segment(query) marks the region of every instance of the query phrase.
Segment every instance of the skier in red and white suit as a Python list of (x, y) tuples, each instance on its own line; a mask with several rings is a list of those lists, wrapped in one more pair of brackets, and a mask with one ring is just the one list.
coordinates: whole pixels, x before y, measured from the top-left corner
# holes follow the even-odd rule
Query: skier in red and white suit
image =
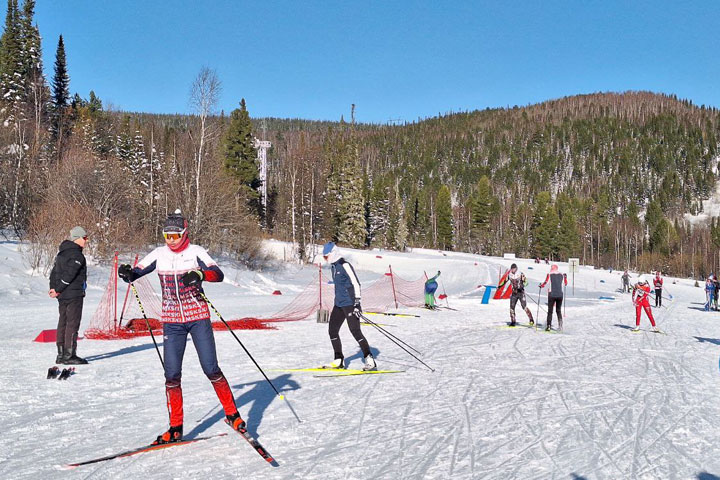
[(187, 221), (178, 210), (167, 218), (163, 230), (165, 245), (157, 248), (141, 260), (134, 269), (129, 265), (121, 265), (117, 274), (127, 282), (132, 282), (157, 269), (162, 291), (162, 311), (165, 384), (170, 423), (169, 430), (159, 436), (153, 444), (162, 444), (181, 441), (183, 434), (183, 398), (181, 385), (182, 365), (188, 334), (192, 337), (203, 371), (211, 382), (226, 415), (226, 422), (236, 430), (242, 431), (247, 427), (237, 410), (233, 394), (226, 378), (218, 365), (216, 349), (208, 305), (203, 297), (202, 281), (221, 282), (224, 277), (223, 273), (204, 248), (189, 242)]
[(653, 316), (649, 300), (649, 296), (651, 289), (647, 281), (644, 276), (640, 276), (638, 282), (633, 289), (633, 300), (636, 310), (636, 326), (632, 331), (640, 331), (640, 326), (641, 310), (644, 309), (650, 321), (654, 331), (658, 331)]

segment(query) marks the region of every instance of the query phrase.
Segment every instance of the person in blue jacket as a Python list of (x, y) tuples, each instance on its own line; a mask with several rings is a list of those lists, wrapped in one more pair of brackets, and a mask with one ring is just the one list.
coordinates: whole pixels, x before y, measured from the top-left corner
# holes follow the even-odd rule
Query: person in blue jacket
[(334, 306), (329, 317), (329, 334), (334, 353), (334, 359), (330, 366), (334, 368), (345, 368), (339, 331), (343, 323), (347, 320), (350, 331), (360, 347), (364, 357), (364, 370), (375, 370), (377, 366), (367, 341), (361, 332), (360, 319), (362, 313), (361, 302), (361, 290), (360, 283), (352, 265), (343, 258), (334, 242), (328, 242), (323, 249), (323, 258), (331, 264), (331, 270), (334, 287)]
[(706, 295), (706, 303), (704, 307), (705, 311), (709, 311), (711, 309), (715, 290), (715, 286), (714, 281), (712, 273), (706, 281), (705, 289)]
[(435, 297), (434, 295), (438, 287), (437, 278), (441, 275), (439, 270), (436, 275), (425, 282), (424, 290), (425, 292), (425, 308), (432, 309), (436, 309), (435, 301)]

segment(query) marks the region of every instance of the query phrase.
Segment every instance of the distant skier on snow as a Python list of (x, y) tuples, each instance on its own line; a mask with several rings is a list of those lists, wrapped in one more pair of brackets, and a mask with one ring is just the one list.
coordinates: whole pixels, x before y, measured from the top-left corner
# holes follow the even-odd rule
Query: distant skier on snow
[(178, 209), (166, 219), (163, 231), (165, 245), (154, 250), (141, 260), (135, 268), (127, 264), (121, 265), (118, 270), (119, 277), (129, 283), (157, 269), (161, 284), (162, 296), (163, 348), (166, 397), (170, 420), (170, 429), (156, 438), (153, 445), (181, 442), (183, 435), (183, 398), (181, 384), (182, 365), (188, 334), (192, 337), (203, 372), (211, 382), (226, 415), (226, 422), (234, 429), (240, 431), (245, 429), (245, 421), (241, 418), (236, 406), (234, 397), (227, 380), (218, 365), (215, 343), (208, 306), (200, 294), (203, 280), (211, 282), (221, 282), (225, 276), (204, 248), (190, 243), (187, 230), (189, 225)]
[(706, 303), (704, 307), (705, 311), (709, 311), (712, 305), (714, 298), (714, 294), (716, 289), (714, 280), (712, 274), (706, 280), (705, 288), (706, 298)]
[(550, 283), (550, 287), (548, 291), (548, 304), (547, 321), (545, 330), (550, 332), (551, 328), (553, 307), (555, 307), (558, 319), (558, 326), (561, 331), (563, 328), (563, 319), (561, 311), (561, 307), (563, 300), (563, 284), (567, 285), (567, 275), (559, 273), (558, 266), (553, 264), (549, 273), (546, 277), (545, 281), (540, 285), (540, 289), (544, 288), (546, 284)]
[(435, 297), (434, 295), (438, 287), (437, 279), (441, 273), (439, 270), (436, 275), (425, 282), (424, 290), (425, 296), (425, 308), (432, 309), (436, 309), (435, 301)]
[(641, 275), (633, 289), (633, 295), (632, 299), (636, 309), (636, 326), (632, 331), (640, 331), (640, 326), (641, 310), (644, 309), (652, 325), (653, 331), (659, 332), (655, 322), (649, 302), (650, 288), (649, 284), (644, 275)]
[(625, 270), (621, 278), (622, 280), (622, 287), (623, 293), (630, 292), (631, 288), (630, 287), (630, 276), (627, 270)]
[(662, 306), (662, 298), (663, 280), (661, 276), (661, 272), (657, 271), (654, 279), (653, 280), (653, 284), (655, 292), (655, 307), (659, 307)]
[(502, 285), (498, 285), (500, 289), (505, 283), (510, 282), (512, 289), (510, 300), (510, 326), (516, 326), (516, 319), (515, 308), (518, 301), (520, 301), (521, 306), (528, 316), (530, 326), (535, 324), (530, 309), (527, 307), (525, 291), (528, 281), (524, 273), (519, 272), (517, 265), (513, 263), (511, 266), (510, 271)]
[(364, 358), (364, 370), (375, 370), (377, 366), (367, 341), (361, 332), (360, 319), (362, 312), (361, 303), (361, 289), (359, 280), (351, 264), (344, 259), (334, 242), (329, 242), (323, 246), (323, 258), (331, 264), (331, 269), (334, 286), (334, 306), (329, 319), (329, 334), (334, 353), (334, 359), (331, 363), (332, 368), (345, 368), (341, 342), (339, 332), (342, 325), (346, 320), (351, 333), (361, 348)]

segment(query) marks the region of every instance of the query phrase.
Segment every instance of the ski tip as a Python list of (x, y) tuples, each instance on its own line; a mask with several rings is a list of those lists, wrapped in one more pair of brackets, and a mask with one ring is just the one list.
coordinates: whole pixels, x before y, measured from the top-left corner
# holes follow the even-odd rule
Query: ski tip
[(285, 396), (283, 395), (279, 395), (279, 397), (281, 400), (285, 398)]

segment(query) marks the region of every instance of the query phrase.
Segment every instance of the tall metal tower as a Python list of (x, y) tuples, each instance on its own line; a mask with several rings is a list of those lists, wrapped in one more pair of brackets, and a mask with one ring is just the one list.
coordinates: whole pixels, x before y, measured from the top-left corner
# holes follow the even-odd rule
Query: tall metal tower
[(257, 149), (258, 159), (260, 167), (260, 178), (262, 182), (261, 189), (263, 207), (267, 209), (267, 150), (272, 146), (270, 141), (255, 139), (254, 140), (254, 147)]

